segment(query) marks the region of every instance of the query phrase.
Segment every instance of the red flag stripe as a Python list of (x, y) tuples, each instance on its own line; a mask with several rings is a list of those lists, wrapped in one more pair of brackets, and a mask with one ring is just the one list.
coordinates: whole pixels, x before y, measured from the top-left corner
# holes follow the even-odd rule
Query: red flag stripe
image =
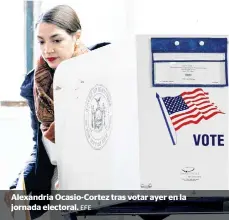
[(197, 124), (202, 120), (204, 119), (207, 120), (214, 116), (215, 115), (220, 113), (223, 114), (225, 114), (220, 111), (219, 112), (215, 112), (208, 116), (209, 117), (201, 116), (198, 120), (194, 121), (196, 120), (190, 120), (185, 122), (181, 124), (177, 127), (174, 127), (176, 131), (180, 129), (182, 127), (189, 124)]
[(173, 119), (173, 125), (175, 125), (181, 122), (182, 121), (183, 121), (190, 118), (190, 119), (193, 118), (197, 118), (199, 115), (204, 114), (202, 115), (209, 113), (209, 112), (214, 110), (215, 112), (217, 109), (217, 113), (219, 110), (216, 108), (213, 108), (209, 109), (207, 111), (203, 112), (201, 112), (197, 109), (194, 109), (199, 111), (199, 112), (195, 113), (197, 114), (188, 115), (185, 117), (179, 118), (181, 119), (174, 121)]
[[(217, 108), (211, 105), (208, 105), (208, 106), (200, 108), (196, 107), (196, 106), (192, 109), (186, 112), (181, 113), (176, 115), (174, 115), (170, 117), (172, 121), (173, 119), (174, 121), (174, 119), (182, 116), (187, 114), (187, 115), (197, 110), (201, 112), (202, 109), (203, 110), (207, 108), (208, 107), (212, 107), (209, 109), (214, 110), (212, 109), (217, 109)], [(202, 112), (203, 113), (207, 113), (208, 109), (207, 111)]]
[(181, 95), (182, 97), (188, 95), (193, 95), (193, 94), (198, 92), (202, 92), (207, 95), (209, 93), (206, 93), (202, 90), (204, 89), (199, 88), (197, 89), (196, 89), (190, 92), (185, 92), (181, 93)]
[(210, 106), (212, 106), (217, 107), (213, 105), (215, 104), (213, 103), (212, 103), (208, 105), (204, 105), (203, 107), (199, 107), (199, 104), (198, 106), (194, 104), (190, 105), (189, 104), (189, 108), (190, 108), (194, 106), (195, 106), (199, 109), (202, 110)]
[(199, 88), (195, 89), (193, 91), (185, 92), (181, 93), (182, 97), (184, 95), (189, 95), (194, 93), (200, 91), (204, 92), (202, 88)]
[(188, 107), (194, 106), (192, 105), (199, 106), (200, 106), (204, 104), (209, 104), (210, 103), (209, 99), (208, 101), (203, 101), (199, 103), (195, 103), (191, 102), (185, 103), (189, 106)]
[(184, 99), (185, 103), (194, 102), (198, 102), (202, 100), (209, 100), (209, 98), (207, 97), (201, 97), (201, 98), (194, 100), (185, 99), (185, 101)]
[(189, 100), (187, 99), (195, 100), (196, 98), (200, 98), (200, 97), (204, 98), (208, 98), (208, 95), (202, 94), (196, 94), (198, 95), (191, 96), (187, 96), (183, 97), (182, 95), (183, 100)]

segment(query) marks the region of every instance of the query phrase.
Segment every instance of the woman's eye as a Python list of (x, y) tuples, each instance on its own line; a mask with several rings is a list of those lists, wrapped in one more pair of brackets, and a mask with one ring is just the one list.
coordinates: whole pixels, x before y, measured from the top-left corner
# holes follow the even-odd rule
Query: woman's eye
[(44, 41), (39, 41), (38, 43), (42, 45), (43, 43), (44, 45)]
[(62, 41), (60, 40), (54, 40), (55, 43), (60, 43)]

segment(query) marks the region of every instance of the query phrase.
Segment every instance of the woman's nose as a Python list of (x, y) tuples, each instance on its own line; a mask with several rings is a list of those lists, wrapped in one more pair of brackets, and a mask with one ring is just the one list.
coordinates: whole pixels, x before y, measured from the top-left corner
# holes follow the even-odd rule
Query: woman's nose
[(45, 54), (49, 53), (53, 53), (54, 52), (54, 48), (49, 44), (47, 43), (44, 48), (44, 53), (47, 53)]

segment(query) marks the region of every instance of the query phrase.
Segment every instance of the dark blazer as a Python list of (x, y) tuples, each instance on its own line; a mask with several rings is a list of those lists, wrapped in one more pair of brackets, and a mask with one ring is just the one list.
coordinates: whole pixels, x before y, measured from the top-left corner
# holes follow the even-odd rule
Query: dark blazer
[[(37, 118), (35, 112), (34, 100), (33, 93), (34, 69), (26, 75), (24, 80), (21, 86), (21, 96), (27, 100), (28, 105), (30, 109), (31, 122), (31, 126), (33, 130), (33, 139), (34, 143), (31, 155), (29, 159), (26, 163), (25, 167), (23, 170), (25, 183), (27, 194), (35, 195), (39, 195), (44, 194), (44, 195), (51, 194), (51, 178), (52, 178), (55, 166), (51, 164), (42, 141), (42, 134), (40, 128), (40, 123)], [(31, 211), (31, 218), (33, 219), (37, 218), (42, 215), (46, 211)], [(41, 201), (30, 201), (31, 205), (35, 204), (43, 206), (43, 205), (47, 205), (50, 201), (39, 200)], [(89, 48), (90, 50), (94, 50), (109, 44), (110, 43), (101, 43)], [(18, 178), (10, 185), (10, 189), (16, 188), (17, 182), (18, 182)]]

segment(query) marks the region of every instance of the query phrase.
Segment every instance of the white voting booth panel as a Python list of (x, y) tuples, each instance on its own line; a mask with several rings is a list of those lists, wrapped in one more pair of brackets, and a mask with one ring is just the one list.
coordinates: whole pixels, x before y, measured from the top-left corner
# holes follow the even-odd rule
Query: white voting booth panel
[(128, 45), (124, 41), (122, 45), (109, 45), (65, 62), (56, 70), (54, 86), (55, 92), (56, 143), (57, 147), (57, 162), (61, 189), (96, 190), (131, 189), (138, 189), (139, 185), (139, 161), (138, 125), (137, 87), (136, 57), (136, 52), (133, 43)]
[[(129, 38), (64, 62), (56, 70), (54, 82), (55, 115), (56, 125), (56, 161), (58, 166), (61, 189), (91, 189), (116, 190), (120, 189), (175, 190), (196, 190), (200, 189), (213, 190), (225, 190), (229, 188), (228, 177), (228, 87), (188, 87), (184, 85), (180, 87), (161, 87), (153, 86), (151, 40), (152, 36), (145, 36), (141, 35)], [(171, 122), (168, 118), (168, 114), (162, 111), (164, 106), (162, 97), (175, 97), (181, 94), (192, 92), (196, 89), (202, 89), (224, 114), (218, 114), (208, 120), (202, 120), (198, 123), (191, 123), (176, 131), (172, 129)], [(219, 68), (212, 65), (209, 71), (213, 68)]]

